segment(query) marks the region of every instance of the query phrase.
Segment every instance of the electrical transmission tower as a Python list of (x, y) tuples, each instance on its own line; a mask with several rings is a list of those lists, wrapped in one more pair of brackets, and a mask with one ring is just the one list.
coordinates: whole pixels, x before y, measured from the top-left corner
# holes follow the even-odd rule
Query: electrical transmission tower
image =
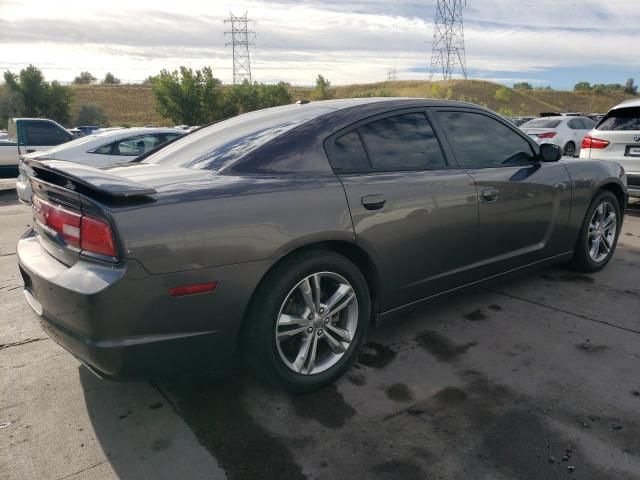
[(393, 81), (397, 80), (397, 70), (394, 66), (394, 68), (389, 68), (387, 72), (387, 80), (389, 81)]
[(255, 31), (249, 29), (249, 23), (256, 24), (253, 20), (249, 19), (246, 12), (241, 16), (237, 16), (230, 12), (230, 17), (223, 22), (231, 24), (231, 30), (225, 32), (225, 35), (231, 35), (231, 42), (226, 43), (225, 46), (231, 46), (233, 53), (233, 84), (240, 84), (245, 81), (252, 82), (250, 55), (250, 48), (255, 44), (250, 40), (252, 36), (255, 37)]
[(455, 69), (459, 67), (465, 79), (467, 79), (466, 59), (464, 38), (463, 9), (466, 4), (466, 0), (438, 0), (435, 20), (429, 80), (433, 79), (434, 74), (441, 72), (444, 80), (451, 80)]

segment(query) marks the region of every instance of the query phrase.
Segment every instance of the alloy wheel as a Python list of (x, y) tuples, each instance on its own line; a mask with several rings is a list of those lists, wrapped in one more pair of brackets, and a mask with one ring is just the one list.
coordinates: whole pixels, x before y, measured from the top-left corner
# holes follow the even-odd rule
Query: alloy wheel
[(277, 349), (281, 359), (287, 367), (298, 374), (313, 375), (325, 371), (338, 363), (348, 350), (354, 340), (358, 324), (358, 301), (353, 287), (343, 276), (332, 272), (319, 272), (307, 276), (292, 289), (284, 300), (278, 315), (275, 332)]
[(610, 203), (605, 201), (599, 204), (595, 210), (590, 221), (587, 239), (587, 248), (591, 259), (596, 263), (600, 263), (607, 259), (614, 245), (617, 232), (617, 219), (615, 207)]

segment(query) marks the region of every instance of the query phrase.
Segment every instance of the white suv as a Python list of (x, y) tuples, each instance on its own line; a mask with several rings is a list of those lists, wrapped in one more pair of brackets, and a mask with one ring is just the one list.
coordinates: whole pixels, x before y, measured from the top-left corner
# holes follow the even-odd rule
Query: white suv
[(613, 108), (591, 132), (583, 139), (580, 158), (611, 160), (617, 162), (625, 169), (628, 179), (628, 191), (630, 196), (640, 198), (640, 100), (629, 100)]

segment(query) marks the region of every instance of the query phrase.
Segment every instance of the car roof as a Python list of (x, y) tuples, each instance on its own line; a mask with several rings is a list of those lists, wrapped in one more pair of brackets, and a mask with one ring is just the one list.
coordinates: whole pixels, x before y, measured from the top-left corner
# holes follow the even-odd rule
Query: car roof
[(640, 99), (629, 99), (612, 108), (610, 111), (626, 108), (635, 108), (640, 107)]

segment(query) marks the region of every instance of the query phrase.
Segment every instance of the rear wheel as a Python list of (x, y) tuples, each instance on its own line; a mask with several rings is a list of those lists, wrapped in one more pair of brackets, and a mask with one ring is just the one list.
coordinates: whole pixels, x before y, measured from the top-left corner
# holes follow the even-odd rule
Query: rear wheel
[(343, 374), (353, 362), (361, 348), (370, 318), (370, 297), (366, 282), (358, 268), (346, 258), (329, 251), (318, 250), (290, 257), (270, 272), (260, 286), (251, 305), (244, 334), (246, 359), (254, 371), (262, 378), (270, 383), (279, 385), (290, 391), (301, 393), (315, 390), (333, 382)]
[(622, 219), (618, 199), (611, 191), (601, 191), (594, 199), (586, 215), (576, 246), (572, 267), (576, 270), (589, 273), (601, 270), (610, 260), (614, 252), (617, 242)]
[(576, 152), (576, 146), (573, 142), (569, 142), (565, 145), (564, 150), (564, 156), (573, 157), (575, 156)]

